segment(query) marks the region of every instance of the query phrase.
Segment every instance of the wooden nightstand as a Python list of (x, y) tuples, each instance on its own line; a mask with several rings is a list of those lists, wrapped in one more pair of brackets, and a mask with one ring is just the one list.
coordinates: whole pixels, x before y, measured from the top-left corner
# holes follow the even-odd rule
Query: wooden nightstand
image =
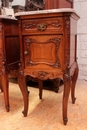
[[(53, 10), (47, 10), (32, 12), (24, 12), (16, 14), (16, 16), (18, 20), (19, 25), (20, 45), (20, 67), (18, 79), (19, 79), (19, 85), (25, 87), (23, 88), (27, 88), (26, 85), (26, 76), (28, 75), (34, 78), (38, 78), (39, 80), (39, 94), (40, 100), (42, 97), (42, 80), (53, 79), (54, 79), (58, 78), (63, 79), (64, 83), (63, 104), (63, 120), (65, 125), (66, 125), (68, 120), (67, 115), (67, 108), (69, 95), (70, 89), (71, 87), (71, 91), (72, 103), (75, 103), (75, 86), (78, 74), (78, 68), (76, 54), (76, 46), (77, 26), (77, 21), (80, 17), (75, 13), (73, 9), (55, 9)], [(27, 97), (27, 100), (24, 101), (25, 103), (24, 115), (27, 115), (28, 106), (28, 93), (25, 93), (25, 97)]]
[(20, 60), (19, 49), (19, 41), (18, 26), (18, 22), (15, 18), (11, 18), (7, 16), (2, 16), (1, 14), (0, 19), (0, 77), (1, 87), (4, 95), (5, 103), (6, 110), (9, 111), (10, 106), (9, 105), (9, 75), (10, 71), (18, 70), (19, 66), (19, 64), (18, 66)]

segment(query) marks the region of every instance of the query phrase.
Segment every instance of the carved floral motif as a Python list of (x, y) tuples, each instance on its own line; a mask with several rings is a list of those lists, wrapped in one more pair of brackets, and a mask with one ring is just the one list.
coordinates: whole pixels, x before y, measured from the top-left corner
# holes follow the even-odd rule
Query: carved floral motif
[(6, 62), (5, 55), (4, 57), (4, 52), (2, 48), (0, 48), (0, 76), (2, 74), (5, 68), (4, 65), (5, 67)]
[(44, 79), (46, 76), (47, 78), (48, 72), (42, 71), (40, 71), (37, 73), (39, 78), (42, 79)]
[(55, 77), (54, 73), (50, 72), (42, 71), (37, 71), (39, 72), (32, 71), (34, 72), (29, 72), (29, 76), (30, 75), (33, 77), (37, 78), (41, 80), (45, 80), (55, 78)]
[(32, 65), (36, 65), (36, 63), (32, 62), (30, 59), (30, 44), (34, 42), (38, 42), (37, 41), (31, 38), (25, 38), (25, 41), (27, 48), (28, 55), (27, 60), (27, 65), (31, 66)]
[(24, 25), (23, 26), (24, 30), (29, 29), (36, 27), (37, 24), (33, 23), (30, 23), (26, 22), (22, 24)]
[[(18, 20), (18, 26), (19, 32), (19, 36), (21, 35), (21, 20)], [(22, 52), (22, 48), (20, 46), (20, 62), (23, 63), (22, 58), (23, 57)], [(19, 37), (20, 40), (21, 41), (21, 37)], [(21, 43), (22, 42), (20, 42), (20, 43)]]
[(55, 43), (56, 47), (56, 61), (54, 65), (50, 65), (53, 67), (60, 67), (60, 64), (59, 59), (57, 54), (61, 40), (60, 36), (59, 38), (53, 38), (48, 40), (48, 42), (51, 42)]
[(63, 24), (62, 25), (62, 20), (60, 19), (59, 18), (57, 22), (52, 22), (52, 26), (56, 27), (57, 29), (61, 29)]
[(64, 41), (68, 41), (64, 43), (66, 44), (65, 47), (66, 47), (65, 50), (65, 64), (67, 68), (68, 68), (68, 67), (70, 63), (70, 18), (69, 17), (65, 17), (64, 22), (65, 20), (65, 28), (66, 40)]
[(63, 77), (63, 81), (66, 82), (67, 82), (69, 78), (69, 74), (65, 73)]
[[(62, 21), (61, 19), (56, 19), (58, 20), (50, 23), (44, 22), (38, 22), (40, 23), (34, 22), (24, 22), (23, 25), (23, 29), (26, 30), (34, 28), (37, 28), (38, 31), (38, 25), (45, 25), (45, 29), (43, 31), (49, 26), (52, 26), (60, 30), (62, 27), (63, 26)], [(40, 28), (39, 31), (42, 31)]]
[(70, 32), (70, 18), (69, 17), (65, 17), (65, 31), (66, 29), (67, 38), (69, 38)]
[(66, 63), (66, 64), (64, 65), (69, 66), (70, 58), (69, 59), (70, 54), (70, 50), (69, 49), (65, 49), (65, 57), (66, 61), (65, 59)]

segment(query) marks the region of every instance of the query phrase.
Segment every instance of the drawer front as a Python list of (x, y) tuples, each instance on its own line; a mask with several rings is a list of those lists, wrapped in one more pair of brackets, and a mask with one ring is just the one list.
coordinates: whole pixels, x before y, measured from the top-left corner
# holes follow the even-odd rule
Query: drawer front
[(61, 17), (60, 18), (56, 17), (58, 18), (51, 18), (47, 19), (49, 18), (42, 19), (28, 20), (23, 20), (22, 23), (22, 32), (24, 33), (28, 33), (32, 34), (36, 33), (37, 34), (50, 33), (51, 34), (61, 32), (63, 29), (63, 21)]
[(42, 64), (46, 64), (44, 65), (50, 66), (54, 68), (58, 68), (62, 67), (63, 59), (63, 40), (62, 35), (45, 35), (41, 36), (24, 36), (23, 42), (24, 44), (24, 54), (25, 68), (31, 66), (36, 66), (40, 64), (40, 65)]

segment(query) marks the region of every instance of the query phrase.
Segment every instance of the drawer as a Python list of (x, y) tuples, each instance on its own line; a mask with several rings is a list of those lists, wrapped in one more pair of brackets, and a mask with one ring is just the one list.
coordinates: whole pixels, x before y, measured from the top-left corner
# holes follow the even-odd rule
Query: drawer
[(42, 19), (41, 18), (39, 19), (27, 20), (23, 20), (22, 23), (22, 33), (25, 34), (23, 33), (37, 34), (44, 34), (44, 33), (48, 34), (52, 34), (60, 32), (62, 32), (63, 28), (63, 20), (60, 16), (60, 18), (56, 17), (58, 18), (48, 18), (50, 19), (46, 18)]

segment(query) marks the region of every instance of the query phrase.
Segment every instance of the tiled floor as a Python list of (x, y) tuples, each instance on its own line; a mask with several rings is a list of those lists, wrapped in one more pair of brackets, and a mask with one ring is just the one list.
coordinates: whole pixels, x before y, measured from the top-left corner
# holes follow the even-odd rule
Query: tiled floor
[(23, 117), (22, 113), (21, 113), (23, 109), (23, 104), (22, 95), (18, 86), (19, 85), (11, 82), (10, 83), (9, 91), (10, 101), (10, 112), (7, 113), (5, 110), (4, 104), (3, 93), (0, 92), (0, 130), (87, 130), (87, 82), (85, 81), (78, 81), (76, 85), (76, 95), (77, 99), (75, 104), (72, 104), (71, 102), (71, 98), (69, 98), (68, 111), (68, 118), (69, 120), (66, 126), (63, 125), (62, 116), (62, 98), (63, 92), (61, 88), (58, 94), (52, 91), (44, 90), (43, 93), (43, 99), (41, 100), (39, 100), (38, 91), (39, 93), (38, 88), (28, 87), (29, 91), (30, 91), (29, 102), (30, 100), (29, 107), (28, 115), (27, 117)]

